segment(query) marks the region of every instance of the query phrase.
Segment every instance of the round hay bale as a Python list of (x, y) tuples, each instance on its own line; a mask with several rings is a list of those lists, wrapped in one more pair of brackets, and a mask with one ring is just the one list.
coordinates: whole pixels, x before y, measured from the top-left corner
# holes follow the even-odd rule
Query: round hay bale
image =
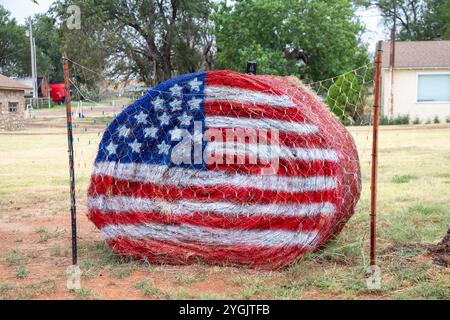
[(266, 76), (252, 76), (226, 70), (196, 73), (176, 77), (157, 86), (118, 115), (104, 133), (95, 162), (88, 198), (89, 217), (104, 235), (113, 251), (157, 263), (184, 264), (202, 261), (210, 264), (243, 265), (273, 269), (287, 265), (302, 255), (319, 247), (338, 234), (353, 212), (360, 193), (360, 172), (357, 152), (351, 135), (331, 113), (318, 97), (293, 78)]

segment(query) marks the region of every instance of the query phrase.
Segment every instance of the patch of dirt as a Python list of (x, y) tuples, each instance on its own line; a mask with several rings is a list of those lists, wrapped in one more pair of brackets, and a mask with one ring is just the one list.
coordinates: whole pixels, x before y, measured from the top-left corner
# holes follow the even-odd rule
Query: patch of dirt
[(433, 264), (445, 267), (450, 267), (450, 228), (444, 237), (441, 242), (435, 245), (431, 244), (411, 243), (390, 246), (383, 250), (383, 254), (388, 255), (395, 253), (398, 253), (402, 251), (422, 251), (424, 255), (418, 255), (413, 258), (405, 258), (405, 260), (415, 263), (419, 262), (420, 259), (423, 262), (428, 262), (431, 257)]
[(450, 229), (449, 229), (444, 237), (441, 242), (434, 246), (431, 246), (428, 250), (429, 254), (433, 256), (433, 262), (438, 265), (446, 267), (450, 267)]
[(402, 244), (394, 245), (390, 246), (383, 250), (383, 254), (389, 254), (407, 250), (425, 250), (429, 249), (432, 245), (428, 244), (416, 243), (405, 243), (407, 244)]

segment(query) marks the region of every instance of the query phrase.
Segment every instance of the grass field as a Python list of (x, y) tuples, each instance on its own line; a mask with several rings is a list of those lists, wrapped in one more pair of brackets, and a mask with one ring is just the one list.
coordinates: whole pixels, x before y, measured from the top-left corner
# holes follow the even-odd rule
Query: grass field
[(434, 265), (423, 244), (436, 243), (443, 237), (450, 225), (450, 125), (400, 126), (381, 127), (380, 139), (378, 252), (383, 284), (380, 291), (367, 291), (365, 281), (365, 270), (368, 264), (370, 148), (371, 139), (369, 127), (350, 128), (358, 147), (361, 159), (363, 183), (363, 191), (356, 213), (336, 240), (320, 252), (313, 253), (285, 270), (274, 272), (200, 265), (186, 266), (159, 266), (129, 260), (112, 254), (93, 225), (86, 218), (85, 194), (100, 133), (104, 124), (92, 123), (86, 131), (81, 123), (75, 130), (79, 240), (79, 264), (83, 271), (82, 282), (83, 289), (77, 292), (65, 290), (65, 272), (70, 263), (70, 223), (69, 216), (67, 143), (63, 119), (35, 120), (22, 131), (0, 133), (0, 299), (29, 298), (52, 299), (159, 299), (163, 298), (300, 299), (450, 299), (450, 269)]

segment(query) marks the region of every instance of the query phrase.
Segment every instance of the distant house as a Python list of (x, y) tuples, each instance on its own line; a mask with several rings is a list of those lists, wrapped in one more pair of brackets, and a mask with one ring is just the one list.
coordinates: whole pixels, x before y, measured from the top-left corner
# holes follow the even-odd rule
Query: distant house
[[(38, 92), (37, 96), (40, 98), (47, 98), (50, 94), (50, 89), (49, 84), (46, 78), (44, 77), (37, 77), (37, 84)], [(27, 90), (25, 97), (28, 98), (32, 98), (33, 96), (33, 80), (30, 76), (26, 78), (19, 78), (13, 79), (24, 84), (31, 88), (31, 89)]]
[(396, 42), (395, 66), (393, 73), (394, 81), (392, 87), (390, 64), (390, 42), (383, 43), (383, 51), (382, 92), (383, 96), (382, 103), (382, 113), (390, 118), (409, 114), (411, 121), (418, 119), (422, 122), (431, 121), (437, 116), (442, 123), (450, 117), (450, 41), (410, 41), (410, 42)]
[(0, 75), (0, 130), (14, 130), (23, 126), (25, 114), (25, 92), (30, 90), (29, 86), (17, 81), (2, 75)]

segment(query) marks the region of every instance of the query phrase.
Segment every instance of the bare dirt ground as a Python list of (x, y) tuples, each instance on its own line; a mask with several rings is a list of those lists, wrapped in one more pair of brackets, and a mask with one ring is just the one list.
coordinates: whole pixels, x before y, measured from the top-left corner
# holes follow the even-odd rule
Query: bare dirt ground
[(433, 262), (444, 267), (450, 267), (450, 229), (449, 229), (443, 239), (437, 245), (433, 246), (429, 249), (430, 254), (433, 255)]
[(15, 132), (0, 133), (0, 298), (7, 299), (185, 299), (189, 298), (210, 299), (222, 298), (241, 299), (450, 299), (450, 269), (435, 264), (427, 246), (439, 243), (450, 225), (449, 196), (450, 174), (450, 127), (446, 125), (391, 127), (382, 129), (380, 139), (379, 222), (378, 226), (379, 262), (382, 272), (383, 288), (378, 291), (368, 291), (365, 282), (365, 272), (368, 262), (370, 138), (368, 127), (351, 129), (359, 149), (362, 164), (363, 192), (356, 213), (335, 242), (285, 269), (273, 272), (201, 265), (181, 266), (165, 266), (148, 264), (144, 261), (135, 261), (112, 254), (98, 231), (86, 217), (85, 194), (100, 133), (108, 122), (90, 117), (76, 120), (75, 135), (79, 245), (79, 264), (82, 270), (82, 290), (70, 291), (65, 288), (66, 269), (71, 263), (70, 213), (68, 191), (67, 143), (65, 132), (65, 120), (61, 115), (49, 118), (46, 111), (29, 120), (25, 129)]

